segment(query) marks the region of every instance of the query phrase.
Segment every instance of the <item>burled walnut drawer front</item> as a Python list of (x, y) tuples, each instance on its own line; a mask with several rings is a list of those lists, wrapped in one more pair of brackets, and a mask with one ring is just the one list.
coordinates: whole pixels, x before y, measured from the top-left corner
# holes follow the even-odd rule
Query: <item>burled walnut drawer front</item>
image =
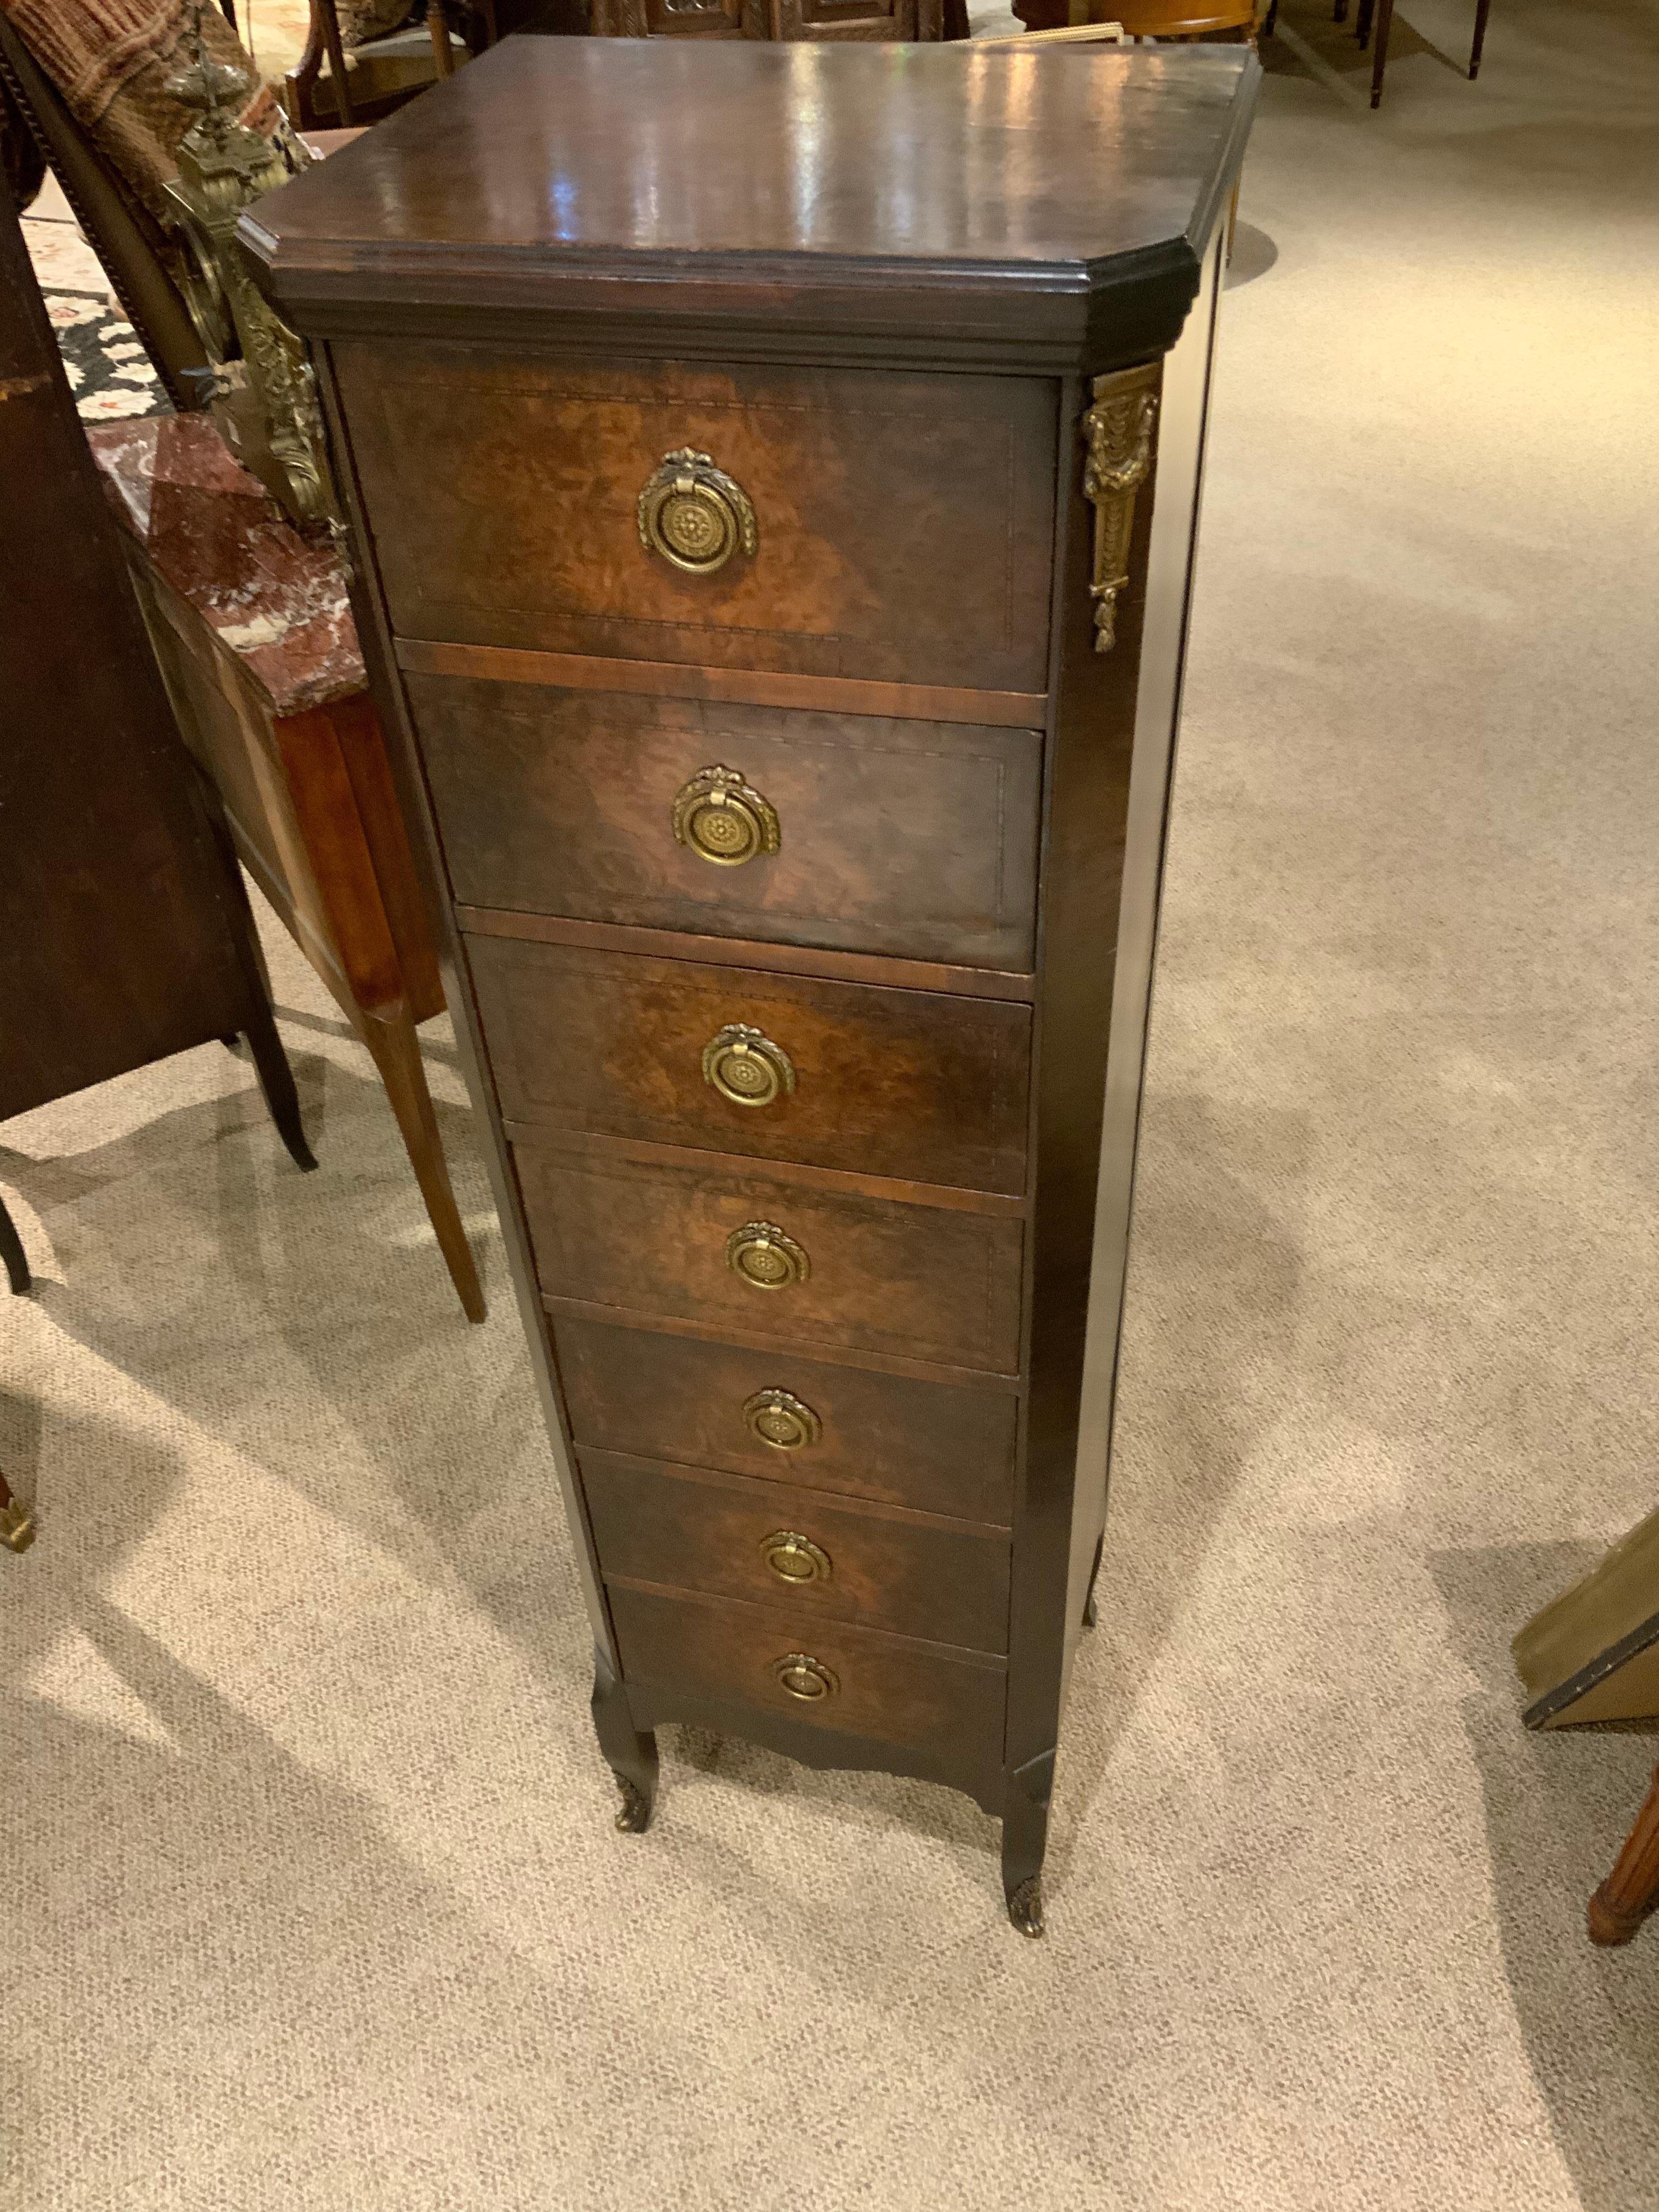
[(394, 629), (403, 637), (639, 659), (1034, 693), (1045, 689), (1058, 418), (1056, 386), (1048, 380), (765, 368), (482, 360), (474, 349), (345, 343), (334, 354)]
[[(1034, 732), (793, 711), (412, 674), (405, 681), (416, 712), (454, 895), (462, 904), (1021, 970), (1033, 966), (1041, 740)], [(723, 768), (763, 830), (743, 858), (708, 848), (714, 812), (699, 799), (699, 784)]]
[(836, 1620), (868, 1625), (990, 1652), (1006, 1650), (1010, 1551), (1007, 1535), (830, 1502), (819, 1493), (781, 1484), (724, 1477), (592, 1451), (579, 1455), (583, 1486), (603, 1573), (782, 1607), (799, 1620), (803, 1632), (814, 1620)]
[(767, 1710), (781, 1717), (888, 1742), (950, 1750), (961, 1768), (994, 1768), (1000, 1761), (1004, 1723), (1006, 1674), (1002, 1662), (963, 1650), (828, 1620), (805, 1624), (787, 1607), (764, 1607), (678, 1592), (631, 1589), (613, 1581), (607, 1589), (626, 1678)]
[(1023, 1005), (800, 978), (678, 960), (653, 960), (582, 947), (471, 936), (467, 949), (503, 1115), (512, 1121), (1018, 1194), (1024, 1187), (1030, 1016)]
[(1012, 1520), (1018, 1401), (1011, 1393), (896, 1376), (816, 1361), (793, 1352), (780, 1354), (561, 1316), (554, 1327), (558, 1364), (576, 1445), (755, 1475), (1006, 1527)]
[(547, 1292), (642, 1316), (696, 1322), (783, 1340), (873, 1351), (946, 1364), (1010, 1373), (1018, 1370), (1023, 1224), (1001, 1214), (879, 1199), (695, 1165), (636, 1161), (537, 1139), (515, 1125), (514, 1149), (540, 1281)]

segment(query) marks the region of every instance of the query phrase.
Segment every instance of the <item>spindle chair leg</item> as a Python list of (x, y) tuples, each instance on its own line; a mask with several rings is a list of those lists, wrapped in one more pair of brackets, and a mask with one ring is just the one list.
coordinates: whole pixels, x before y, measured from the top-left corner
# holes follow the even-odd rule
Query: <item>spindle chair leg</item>
[(1588, 1929), (1591, 1941), (1600, 1946), (1619, 1946), (1629, 1942), (1659, 1902), (1659, 1769), (1656, 1769), (1646, 1798), (1611, 1874), (1593, 1895), (1588, 1909)]

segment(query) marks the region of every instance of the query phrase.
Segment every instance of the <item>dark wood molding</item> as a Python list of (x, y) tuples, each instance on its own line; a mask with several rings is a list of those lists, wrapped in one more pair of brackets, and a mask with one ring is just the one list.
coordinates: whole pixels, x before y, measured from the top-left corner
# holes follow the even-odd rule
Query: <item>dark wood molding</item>
[[(805, 74), (777, 94), (777, 48), (732, 40), (526, 40), (506, 43), (403, 112), (330, 161), (341, 173), (325, 192), (304, 178), (243, 216), (239, 235), (258, 280), (289, 319), (313, 337), (451, 334), (511, 348), (661, 355), (667, 330), (676, 357), (850, 365), (1099, 373), (1154, 357), (1175, 343), (1199, 287), (1201, 247), (1231, 188), (1259, 89), (1261, 66), (1249, 48), (1113, 49), (974, 56), (975, 79), (963, 99), (968, 53), (947, 45), (912, 48), (898, 77), (875, 46), (836, 50), (859, 133), (812, 137), (820, 187), (797, 218), (794, 195), (730, 198), (730, 136), (748, 132), (754, 161), (799, 166), (803, 134), (819, 131), (820, 85)], [(637, 206), (617, 174), (559, 225), (525, 194), (511, 112), (526, 100), (596, 185), (603, 151), (626, 140), (635, 109), (661, 100), (681, 115), (682, 190), (672, 208)], [(1006, 131), (1006, 73), (1021, 70), (1020, 131), (1033, 143), (1091, 132), (1089, 155), (1009, 172), (994, 232), (972, 227), (975, 196), (947, 191), (976, 133)], [(873, 183), (900, 144), (933, 166), (921, 191), (882, 195)], [(960, 209), (969, 227), (931, 234), (909, 219), (923, 208), (939, 222)], [(445, 201), (430, 197), (434, 173), (456, 179)], [(752, 235), (743, 249), (728, 242), (739, 215)]]

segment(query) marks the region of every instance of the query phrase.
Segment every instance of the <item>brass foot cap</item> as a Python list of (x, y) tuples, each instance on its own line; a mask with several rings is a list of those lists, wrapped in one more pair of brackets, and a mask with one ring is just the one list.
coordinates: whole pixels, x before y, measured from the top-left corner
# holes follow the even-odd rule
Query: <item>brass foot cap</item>
[(1040, 1937), (1045, 1933), (1040, 1877), (1033, 1876), (1017, 1887), (1007, 1897), (1008, 1915), (1012, 1924), (1020, 1933), (1029, 1937)]
[(623, 1802), (615, 1819), (615, 1826), (619, 1832), (626, 1833), (642, 1833), (648, 1826), (653, 1809), (651, 1801), (632, 1784), (618, 1778), (618, 1785)]

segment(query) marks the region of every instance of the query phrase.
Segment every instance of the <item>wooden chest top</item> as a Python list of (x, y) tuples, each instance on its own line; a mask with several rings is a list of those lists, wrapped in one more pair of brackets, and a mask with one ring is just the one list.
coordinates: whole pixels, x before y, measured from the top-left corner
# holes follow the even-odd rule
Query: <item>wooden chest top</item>
[(1102, 371), (1168, 348), (1196, 291), (1200, 247), (1235, 167), (1261, 72), (1245, 48), (975, 50), (969, 46), (806, 46), (513, 39), (247, 213), (240, 233), (276, 305), (310, 335), (401, 329), (440, 335), (493, 313), (517, 328), (556, 316), (567, 343), (624, 342), (673, 317), (675, 352), (729, 351), (738, 332), (750, 353), (829, 360), (924, 357), (932, 364)]

